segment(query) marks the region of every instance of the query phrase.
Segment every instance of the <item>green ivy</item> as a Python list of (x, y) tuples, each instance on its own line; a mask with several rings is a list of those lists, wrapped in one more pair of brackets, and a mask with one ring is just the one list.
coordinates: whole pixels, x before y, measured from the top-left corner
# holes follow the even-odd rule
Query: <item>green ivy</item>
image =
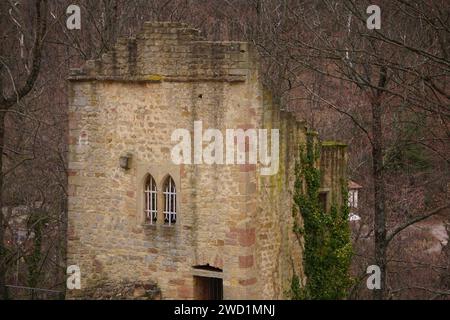
[(295, 207), (293, 211), (294, 221), (298, 220), (296, 216), (299, 212), (303, 218), (303, 227), (299, 227), (298, 223), (294, 223), (294, 233), (304, 238), (305, 245), (304, 252), (304, 271), (307, 278), (306, 285), (301, 287), (299, 278), (295, 273), (292, 279), (291, 290), (293, 299), (342, 299), (346, 297), (352, 282), (349, 272), (352, 254), (348, 216), (346, 181), (342, 181), (342, 205), (338, 207), (334, 201), (329, 213), (323, 211), (319, 202), (319, 191), (321, 179), (321, 174), (316, 164), (320, 154), (320, 150), (312, 135), (308, 135), (305, 151), (304, 145), (300, 149), (300, 156), (295, 167), (296, 176), (294, 198)]

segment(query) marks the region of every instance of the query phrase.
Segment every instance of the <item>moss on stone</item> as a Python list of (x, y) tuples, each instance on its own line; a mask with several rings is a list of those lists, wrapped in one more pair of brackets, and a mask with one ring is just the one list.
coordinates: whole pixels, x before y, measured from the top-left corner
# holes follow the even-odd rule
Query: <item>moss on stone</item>
[(347, 144), (337, 141), (327, 140), (329, 141), (322, 141), (321, 145), (324, 147), (347, 147)]
[(308, 130), (306, 134), (310, 136), (317, 136), (319, 135), (318, 131), (310, 130)]
[(158, 82), (163, 80), (163, 76), (162, 76), (158, 74), (151, 74), (146, 76), (146, 80), (153, 81), (158, 81)]
[(348, 215), (348, 209), (346, 199), (347, 192), (344, 188), (341, 193), (343, 198), (340, 205), (333, 201), (330, 212), (323, 210), (319, 200), (319, 192), (321, 184), (321, 172), (316, 166), (316, 161), (320, 156), (316, 147), (316, 143), (313, 136), (309, 136), (305, 146), (300, 145), (300, 155), (295, 167), (296, 180), (293, 201), (298, 210), (293, 210), (294, 222), (298, 213), (303, 217), (303, 227), (294, 223), (293, 231), (300, 237), (304, 237), (304, 268), (307, 281), (305, 286), (301, 288), (298, 276), (294, 273), (291, 283), (291, 293), (293, 299), (343, 299), (347, 296), (348, 290), (352, 284), (352, 279), (349, 274), (352, 252), (350, 237), (350, 231), (347, 219)]

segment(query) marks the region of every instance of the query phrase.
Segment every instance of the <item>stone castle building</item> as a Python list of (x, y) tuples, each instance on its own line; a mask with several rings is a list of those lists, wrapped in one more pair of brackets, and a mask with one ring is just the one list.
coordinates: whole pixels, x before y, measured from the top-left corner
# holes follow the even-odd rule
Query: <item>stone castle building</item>
[[(73, 69), (69, 81), (69, 142), (70, 146), (69, 159), (68, 265), (79, 265), (81, 272), (81, 290), (68, 290), (68, 297), (88, 297), (88, 289), (110, 283), (151, 282), (157, 283), (163, 299), (287, 299), (293, 273), (302, 277), (302, 239), (297, 239), (293, 232), (292, 202), (294, 181), (294, 167), (299, 145), (305, 142), (307, 133), (304, 123), (288, 112), (282, 111), (262, 85), (257, 53), (252, 46), (244, 42), (213, 42), (202, 39), (197, 30), (180, 23), (146, 23), (137, 38), (120, 38), (111, 52), (94, 61), (89, 61), (80, 69)], [(172, 132), (179, 127), (194, 131), (194, 121), (202, 121), (203, 130), (214, 127), (225, 133), (226, 129), (279, 128), (279, 168), (276, 175), (261, 175), (261, 164), (173, 164), (170, 152), (176, 143), (171, 140)], [(331, 199), (339, 199), (340, 182), (346, 175), (346, 154), (344, 146), (327, 144), (322, 147), (323, 204), (329, 208)]]

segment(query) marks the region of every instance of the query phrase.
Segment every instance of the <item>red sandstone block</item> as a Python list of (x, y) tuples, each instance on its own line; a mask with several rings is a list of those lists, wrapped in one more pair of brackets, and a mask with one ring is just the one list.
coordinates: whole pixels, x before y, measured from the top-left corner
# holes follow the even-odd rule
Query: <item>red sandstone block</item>
[(239, 284), (241, 284), (243, 286), (247, 286), (255, 284), (257, 281), (257, 279), (255, 278), (251, 278), (249, 279), (245, 279), (239, 280)]
[(71, 145), (76, 145), (78, 140), (78, 138), (73, 136), (69, 136), (68, 139), (68, 144)]
[(93, 261), (93, 265), (96, 273), (102, 273), (103, 271), (103, 266), (101, 262), (99, 260), (95, 259)]
[(240, 172), (246, 172), (255, 171), (256, 169), (256, 165), (254, 164), (243, 164), (239, 165)]
[(75, 197), (77, 192), (76, 191), (76, 186), (74, 185), (70, 185), (69, 183), (68, 190), (68, 195), (71, 196)]
[(78, 127), (79, 123), (79, 117), (72, 112), (72, 114), (69, 114), (68, 120), (69, 128), (70, 129), (74, 129)]
[(238, 239), (239, 245), (246, 247), (255, 244), (256, 239), (256, 235), (255, 230), (254, 228), (250, 229), (243, 229), (239, 231), (238, 235)]
[(75, 236), (68, 236), (68, 240), (72, 241), (76, 241), (80, 240), (80, 238), (74, 235)]
[(68, 176), (76, 176), (78, 172), (77, 170), (69, 169), (67, 171)]
[(182, 178), (186, 178), (186, 170), (184, 164), (180, 164), (180, 177)]
[(183, 286), (178, 288), (178, 297), (181, 299), (185, 299), (192, 298), (193, 296), (192, 288), (187, 286)]
[(166, 272), (175, 272), (178, 270), (174, 267), (166, 267), (162, 269)]
[(254, 263), (254, 259), (253, 255), (248, 255), (250, 256), (239, 256), (239, 267), (242, 268), (248, 268), (252, 267)]
[(185, 280), (183, 279), (171, 279), (170, 281), (169, 279), (169, 284), (174, 285), (183, 285), (185, 284)]
[(128, 197), (133, 198), (134, 198), (135, 194), (135, 191), (127, 191), (127, 193), (126, 193)]
[(79, 237), (77, 237), (75, 230), (73, 227), (69, 227), (68, 230), (68, 238), (69, 240), (73, 240), (74, 241), (79, 240)]
[(149, 248), (147, 249), (148, 253), (158, 254), (157, 253), (159, 252), (158, 249), (153, 248)]

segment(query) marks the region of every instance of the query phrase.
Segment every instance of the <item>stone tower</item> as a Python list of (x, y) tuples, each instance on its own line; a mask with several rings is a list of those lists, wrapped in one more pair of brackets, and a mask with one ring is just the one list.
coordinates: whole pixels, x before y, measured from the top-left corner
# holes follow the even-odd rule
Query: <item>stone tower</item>
[[(180, 23), (145, 23), (142, 32), (135, 38), (120, 38), (112, 51), (93, 61), (87, 61), (83, 68), (72, 70), (69, 80), (69, 145), (69, 162), (68, 265), (78, 265), (81, 271), (81, 290), (68, 290), (68, 297), (89, 297), (89, 288), (100, 287), (105, 283), (112, 284), (157, 282), (163, 299), (221, 298), (228, 299), (281, 299), (287, 297), (293, 272), (302, 276), (302, 243), (293, 233), (292, 201), (294, 180), (294, 166), (299, 144), (306, 140), (306, 126), (292, 114), (281, 110), (262, 87), (256, 50), (245, 42), (213, 42), (202, 39), (197, 30)], [(199, 120), (204, 130), (214, 127), (225, 134), (225, 129), (279, 129), (279, 168), (275, 175), (261, 175), (261, 163), (227, 164), (174, 164), (171, 156), (173, 131), (179, 128), (193, 131)], [(326, 157), (320, 166), (324, 169), (323, 189), (332, 199), (339, 191), (336, 181), (345, 177), (345, 149), (337, 144), (324, 149)], [(169, 217), (176, 211), (176, 220)]]

